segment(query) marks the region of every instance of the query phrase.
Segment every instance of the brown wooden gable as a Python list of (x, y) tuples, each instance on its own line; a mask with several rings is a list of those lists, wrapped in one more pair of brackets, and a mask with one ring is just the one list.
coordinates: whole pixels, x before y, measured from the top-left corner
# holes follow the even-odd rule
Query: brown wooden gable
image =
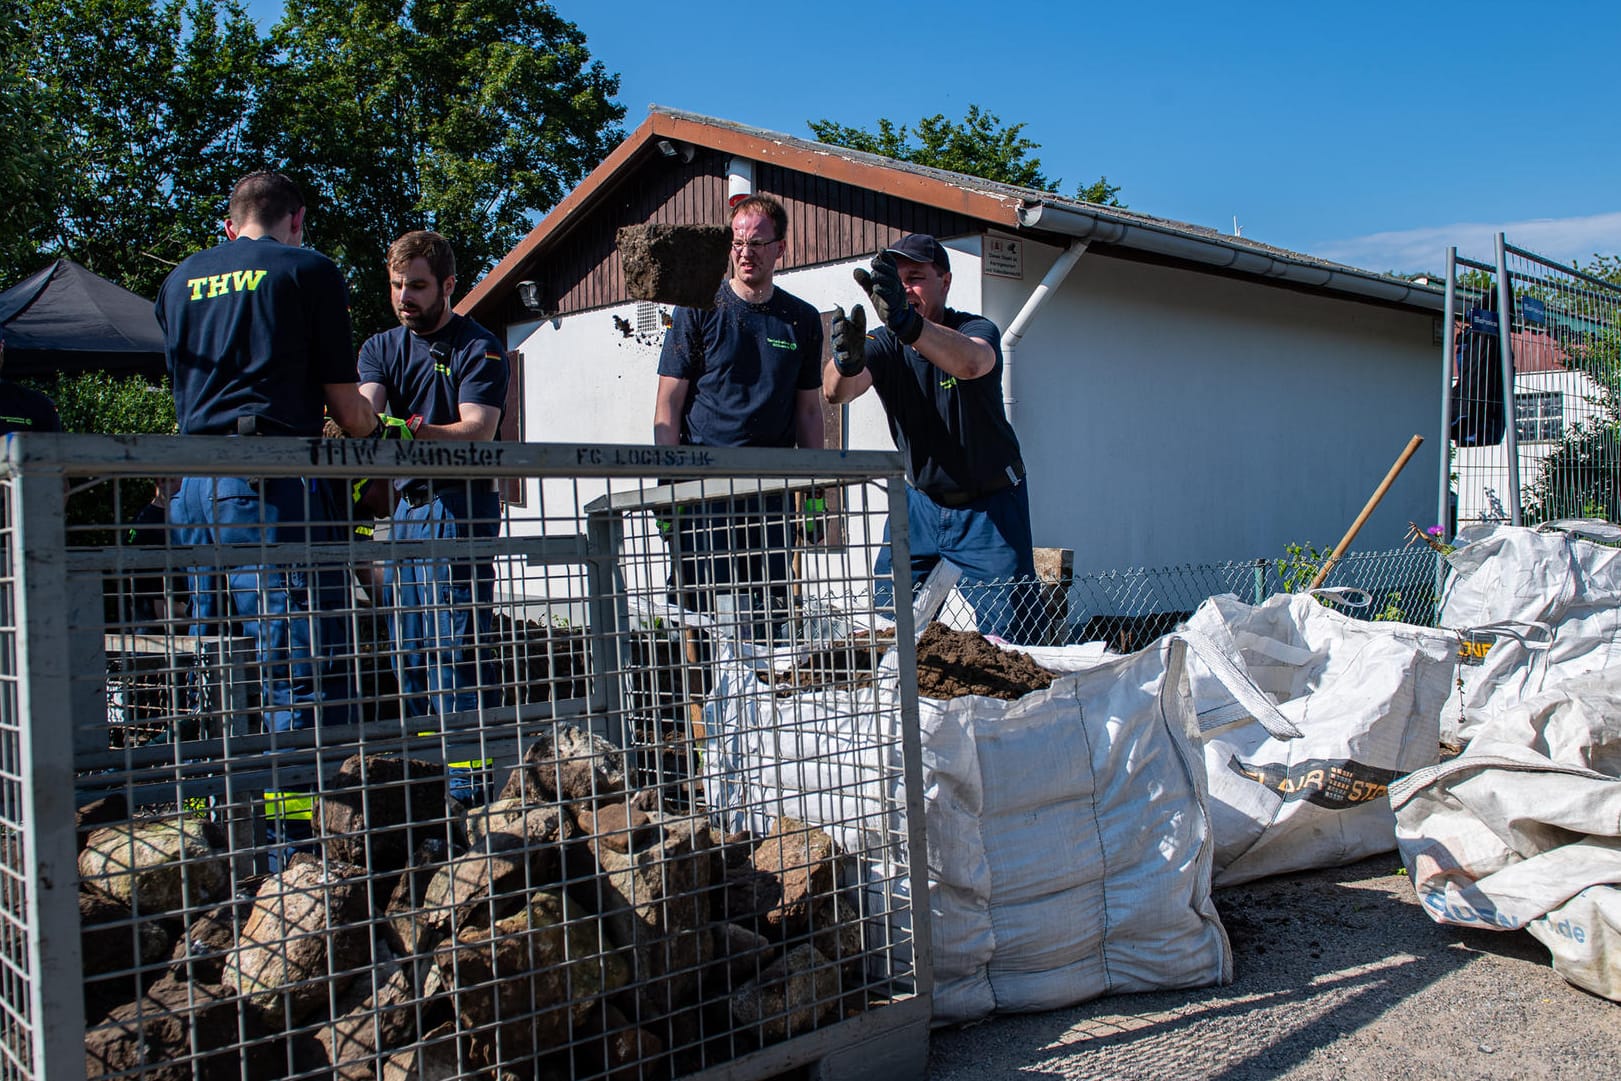
[[(652, 222), (668, 224), (726, 224), (727, 153), (699, 148), (690, 163), (656, 154), (645, 155), (547, 245), (519, 268), (515, 278), (539, 281), (549, 312), (565, 315), (624, 303), (629, 299), (614, 239), (620, 226)], [(926, 232), (945, 237), (981, 232), (984, 224), (973, 218), (794, 169), (756, 163), (755, 190), (782, 201), (789, 218), (788, 244), (778, 271), (839, 261), (873, 253), (908, 232)], [(534, 318), (518, 304), (515, 293), (509, 293), (494, 306), (504, 322)]]

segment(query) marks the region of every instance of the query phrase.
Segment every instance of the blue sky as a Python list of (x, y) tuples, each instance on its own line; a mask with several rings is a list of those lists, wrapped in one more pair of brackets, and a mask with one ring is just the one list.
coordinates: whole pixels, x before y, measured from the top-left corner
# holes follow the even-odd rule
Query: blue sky
[[(1612, 69), (1621, 61), (1621, 5), (1610, 0), (1546, 0), (1539, 4), (1364, 1), (1360, 4), (1151, 2), (1085, 6), (1071, 2), (881, 3), (822, 0), (813, 5), (694, 5), (646, 0), (558, 1), (556, 8), (585, 32), (591, 53), (619, 75), (628, 131), (654, 102), (807, 138), (810, 118), (871, 127), (880, 116), (907, 123), (937, 112), (958, 120), (971, 103), (1025, 127), (1045, 171), (1069, 190), (1104, 173), (1133, 210), (1232, 232), (1235, 218), (1245, 237), (1375, 270), (1439, 270), (1448, 244), (1488, 262), (1497, 230), (1518, 245), (1565, 262), (1621, 252), (1621, 117)], [(280, 15), (280, 0), (251, 0), (262, 26)]]

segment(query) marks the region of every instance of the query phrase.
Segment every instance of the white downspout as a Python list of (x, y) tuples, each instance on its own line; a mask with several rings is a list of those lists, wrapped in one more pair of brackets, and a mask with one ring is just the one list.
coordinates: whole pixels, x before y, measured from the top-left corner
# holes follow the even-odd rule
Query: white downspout
[(1076, 238), (1058, 258), (1002, 335), (1001, 346), (1003, 364), (1002, 383), (1005, 413), (1010, 424), (1014, 424), (1017, 399), (1014, 388), (1015, 357), (1017, 345), (1034, 316), (1063, 282), (1088, 247), (1089, 241)]

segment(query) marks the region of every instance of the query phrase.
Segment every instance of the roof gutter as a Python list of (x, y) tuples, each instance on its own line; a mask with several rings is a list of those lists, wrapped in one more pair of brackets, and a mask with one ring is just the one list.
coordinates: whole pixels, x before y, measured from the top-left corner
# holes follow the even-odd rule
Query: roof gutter
[(1125, 220), (1074, 207), (1039, 203), (1018, 208), (1017, 215), (1021, 227), (1044, 230), (1094, 243), (1104, 243), (1204, 264), (1258, 277), (1280, 280), (1317, 289), (1327, 289), (1384, 302), (1438, 311), (1443, 305), (1442, 291), (1378, 275), (1283, 258), (1273, 254)]
[(1005, 414), (1010, 424), (1014, 423), (1017, 400), (1015, 389), (1014, 375), (1017, 347), (1031, 321), (1065, 279), (1089, 246), (1089, 240), (1076, 239), (1061, 254), (1017, 314), (1001, 337), (1001, 351), (1003, 362), (1002, 384)]

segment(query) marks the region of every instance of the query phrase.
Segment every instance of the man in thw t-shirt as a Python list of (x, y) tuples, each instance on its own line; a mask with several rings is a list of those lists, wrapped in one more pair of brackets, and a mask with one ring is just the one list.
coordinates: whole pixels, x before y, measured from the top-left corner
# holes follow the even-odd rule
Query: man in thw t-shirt
[[(780, 202), (755, 194), (732, 207), (730, 277), (719, 287), (712, 310), (677, 308), (661, 351), (654, 420), (654, 442), (663, 445), (823, 448), (820, 365), (823, 337), (820, 315), (812, 306), (774, 284), (774, 272), (786, 246), (787, 216)], [(782, 603), (787, 575), (787, 500), (780, 494), (699, 503), (677, 508), (669, 536), (677, 569), (671, 586), (683, 607), (713, 612), (716, 592), (748, 592), (753, 604)]]

